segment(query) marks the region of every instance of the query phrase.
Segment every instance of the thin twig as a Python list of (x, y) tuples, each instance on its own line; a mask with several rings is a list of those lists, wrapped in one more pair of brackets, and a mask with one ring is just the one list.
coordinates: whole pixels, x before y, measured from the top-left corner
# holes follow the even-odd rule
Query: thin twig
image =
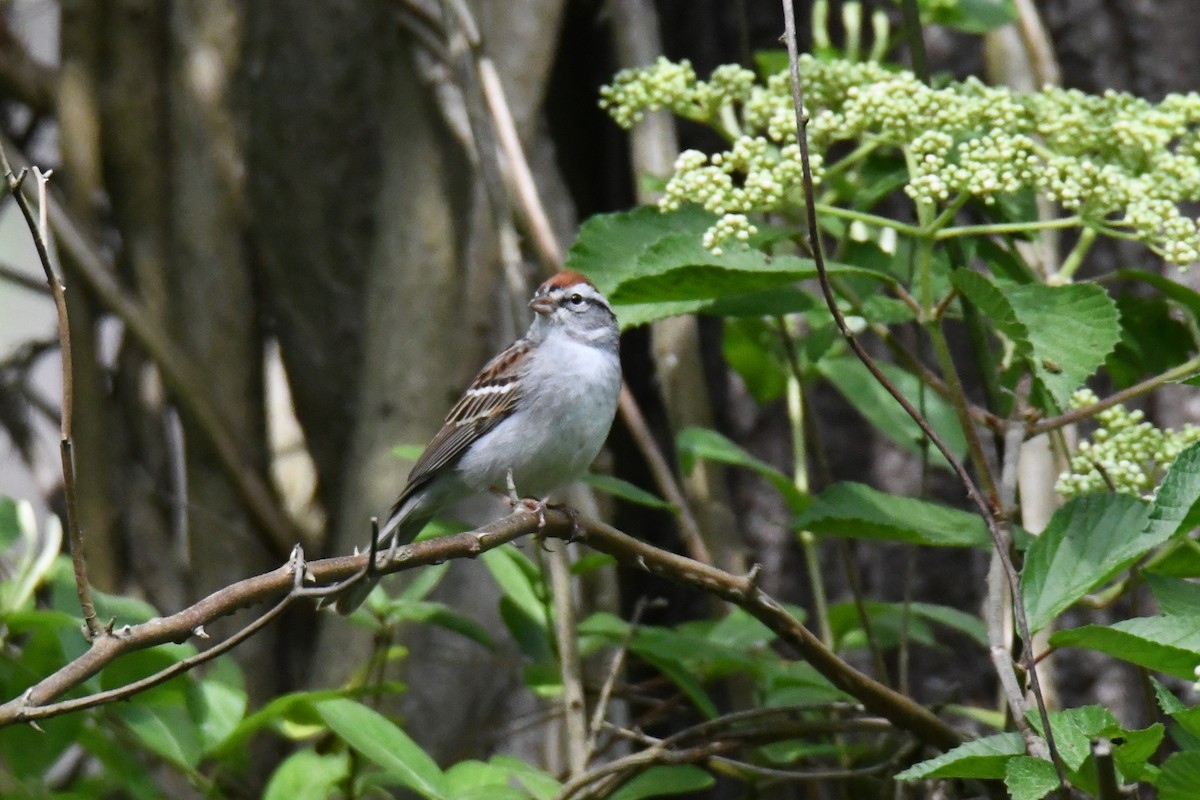
[(597, 699), (589, 725), (589, 735), (586, 762), (590, 762), (598, 749), (598, 739), (606, 718), (609, 703), (617, 680), (622, 670), (626, 653), (638, 629), (642, 615), (649, 604), (645, 597), (640, 597), (636, 603), (623, 639), (612, 658), (607, 675)]
[(563, 542), (546, 553), (550, 586), (554, 607), (554, 632), (563, 685), (562, 704), (565, 724), (566, 746), (569, 775), (574, 776), (585, 771), (589, 754), (589, 743), (586, 706), (583, 693), (581, 661), (578, 646), (575, 607), (572, 595), (570, 564), (567, 542)]
[[(279, 555), (287, 554), (295, 543), (301, 539), (301, 533), (282, 509), (261, 472), (246, 459), (240, 444), (212, 403), (199, 371), (191, 359), (152, 319), (143, 306), (113, 279), (114, 271), (106, 258), (52, 194), (47, 194), (48, 219), (73, 274), (82, 280), (104, 305), (124, 323), (126, 330), (154, 363), (180, 411), (194, 419), (202, 433), (209, 439), (224, 469), (244, 503), (266, 536), (268, 545)], [(0, 151), (9, 144), (0, 135)]]
[(911, 403), (883, 374), (849, 328), (833, 294), (824, 261), (816, 210), (808, 142), (806, 133), (808, 118), (804, 110), (792, 0), (783, 0), (786, 45), (788, 52), (798, 141), (800, 146), (807, 219), (812, 252), (824, 298), (843, 337), (875, 378), (901, 405), (943, 455), (964, 486), (968, 495), (985, 521), (1004, 570), (1013, 599), (1012, 605), (1023, 646), (1023, 657), (1027, 666), (1031, 687), (1039, 708), (1050, 753), (1058, 771), (1061, 783), (1066, 784), (1064, 767), (1057, 756), (1037, 673), (1031, 662), (1033, 655), (1028, 625), (1020, 595), (1019, 577), (1008, 552), (1008, 536), (965, 468), (937, 433)]
[(60, 425), (60, 448), (66, 505), (66, 520), (76, 589), (85, 625), (85, 636), (90, 642), (104, 635), (92, 598), (87, 573), (83, 533), (78, 509), (72, 433), (73, 411), (73, 366), (69, 319), (65, 296), (65, 287), (54, 269), (49, 251), (46, 218), (47, 197), (46, 184), (48, 177), (35, 167), (33, 171), (36, 180), (40, 206), (39, 218), (35, 217), (22, 191), (25, 172), (18, 176), (13, 173), (4, 145), (0, 142), (0, 163), (10, 191), (26, 221), (55, 304), (62, 365), (63, 398)]

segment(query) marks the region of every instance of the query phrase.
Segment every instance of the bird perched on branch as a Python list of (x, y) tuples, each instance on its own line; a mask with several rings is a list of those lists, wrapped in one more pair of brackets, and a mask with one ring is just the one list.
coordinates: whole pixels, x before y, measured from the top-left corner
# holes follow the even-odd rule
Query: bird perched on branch
[[(450, 412), (442, 426), (420, 456), (379, 534), (379, 547), (407, 545), (442, 508), (476, 493), (506, 490), (520, 497), (542, 498), (582, 476), (606, 440), (616, 411), (621, 382), (617, 320), (608, 302), (584, 275), (566, 270), (547, 280), (536, 290), (529, 306), (536, 314), (526, 334), (488, 362)], [(347, 614), (361, 604), (376, 581), (372, 577), (351, 585), (335, 602), (339, 613)]]

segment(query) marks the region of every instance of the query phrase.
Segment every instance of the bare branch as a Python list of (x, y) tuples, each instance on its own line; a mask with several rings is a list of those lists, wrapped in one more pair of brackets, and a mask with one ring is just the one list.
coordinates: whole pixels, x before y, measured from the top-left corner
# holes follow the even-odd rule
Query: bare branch
[(10, 191), (26, 221), (55, 304), (62, 366), (63, 395), (60, 422), (60, 445), (67, 523), (76, 589), (84, 620), (86, 637), (90, 642), (104, 635), (92, 599), (87, 573), (84, 541), (78, 508), (72, 436), (73, 404), (73, 367), (69, 320), (65, 296), (65, 287), (58, 276), (51, 259), (46, 220), (47, 191), (46, 186), (48, 176), (35, 167), (33, 171), (37, 184), (40, 207), (39, 215), (36, 219), (21, 188), (27, 173), (23, 170), (20, 176), (14, 174), (4, 147), (0, 142), (0, 163)]

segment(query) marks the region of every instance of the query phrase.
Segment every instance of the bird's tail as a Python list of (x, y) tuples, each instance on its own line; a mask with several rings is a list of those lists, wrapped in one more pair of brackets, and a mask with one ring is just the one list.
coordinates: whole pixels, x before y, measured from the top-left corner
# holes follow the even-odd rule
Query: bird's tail
[[(418, 498), (410, 498), (407, 502), (401, 501), (394, 507), (390, 516), (380, 530), (377, 543), (379, 553), (409, 544), (433, 517), (422, 506)], [(379, 575), (368, 575), (355, 582), (333, 598), (336, 611), (342, 615), (348, 615), (358, 608), (365, 600), (379, 580)]]

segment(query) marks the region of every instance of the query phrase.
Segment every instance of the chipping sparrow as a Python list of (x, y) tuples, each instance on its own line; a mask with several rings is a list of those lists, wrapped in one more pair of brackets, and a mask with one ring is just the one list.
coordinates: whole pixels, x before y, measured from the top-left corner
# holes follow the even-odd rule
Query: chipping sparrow
[[(486, 364), (447, 417), (443, 425), (420, 456), (379, 535), (380, 547), (408, 544), (441, 509), (471, 495), (509, 487), (509, 479), (521, 497), (542, 497), (580, 477), (589, 467), (605, 441), (615, 414), (621, 383), (617, 320), (607, 301), (586, 277), (566, 270), (541, 284), (529, 305), (536, 315), (526, 334)], [(335, 602), (339, 613), (349, 613), (365, 599), (375, 581), (363, 580), (348, 588)]]

